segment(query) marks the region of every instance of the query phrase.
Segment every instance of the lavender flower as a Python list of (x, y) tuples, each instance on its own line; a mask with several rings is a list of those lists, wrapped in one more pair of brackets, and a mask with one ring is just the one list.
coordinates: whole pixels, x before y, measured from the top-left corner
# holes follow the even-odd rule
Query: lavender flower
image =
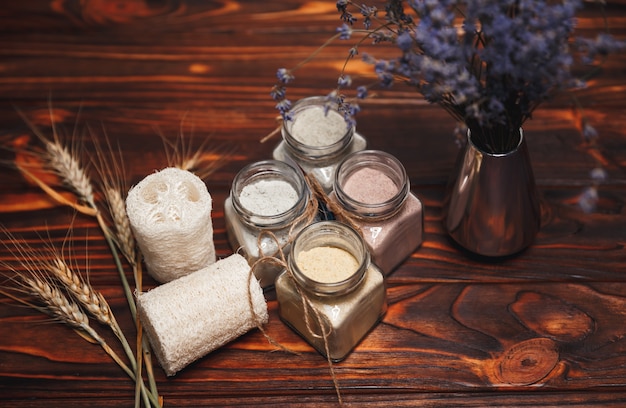
[(351, 86), (352, 82), (352, 80), (350, 76), (348, 75), (341, 75), (338, 79), (338, 85), (340, 88), (343, 87), (347, 87)]
[(606, 181), (608, 177), (606, 170), (600, 167), (596, 167), (598, 168), (594, 168), (590, 173), (590, 176), (593, 181), (597, 183), (600, 183)]
[(344, 23), (342, 26), (337, 28), (337, 32), (341, 34), (339, 38), (342, 40), (346, 40), (351, 38), (352, 34), (352, 27), (349, 25)]
[(578, 204), (581, 209), (586, 213), (590, 213), (594, 211), (597, 205), (598, 199), (599, 199), (597, 189), (595, 186), (592, 186), (587, 188), (582, 192), (578, 198)]
[[(401, 80), (414, 87), (430, 102), (439, 104), (471, 130), (474, 143), (492, 153), (506, 152), (518, 144), (518, 130), (540, 104), (559, 90), (584, 86), (573, 74), (571, 68), (574, 63), (572, 45), (582, 52), (584, 64), (613, 52), (624, 50), (624, 43), (604, 33), (593, 39), (579, 38), (573, 41), (577, 11), (582, 8), (582, 0), (406, 0), (386, 0), (383, 8), (365, 4), (358, 5), (349, 0), (337, 0), (336, 6), (343, 24), (337, 30), (336, 39), (350, 39), (357, 33), (365, 35), (349, 51), (346, 62), (357, 54), (357, 47), (367, 38), (373, 43), (390, 42), (398, 46), (399, 56), (388, 60), (375, 58), (368, 54), (363, 54), (363, 60), (371, 64), (381, 87), (390, 87)], [(292, 72), (282, 69), (276, 74), (282, 87), (293, 80)], [(350, 87), (351, 80), (343, 69), (338, 78), (337, 89)], [(347, 120), (352, 121), (356, 109), (350, 110), (348, 99), (342, 94), (340, 106), (345, 106)], [(350, 12), (351, 8), (362, 16), (364, 29), (352, 29), (358, 19)], [(284, 93), (279, 86), (272, 94), (275, 100), (282, 100)], [(583, 131), (587, 140), (594, 137), (594, 128), (588, 127)], [(356, 98), (367, 96), (367, 87), (358, 87)], [(278, 109), (284, 114), (285, 104), (279, 104)], [(384, 18), (379, 16), (379, 9), (384, 11)]]
[(363, 4), (362, 6), (361, 4), (361, 13), (364, 17), (364, 23), (363, 21), (364, 27), (367, 31), (371, 28), (372, 18), (376, 18), (377, 17), (378, 9), (375, 7), (371, 7)]
[(578, 38), (576, 42), (579, 49), (586, 53), (583, 58), (583, 61), (588, 64), (593, 63), (597, 56), (605, 56), (611, 53), (620, 52), (626, 50), (626, 44), (605, 33), (601, 33), (595, 39), (583, 38)]
[(337, 10), (341, 13), (341, 20), (351, 25), (355, 22), (356, 22), (356, 18), (349, 12), (347, 11), (347, 7), (349, 2), (346, 0), (338, 0), (336, 3)]
[(585, 123), (583, 127), (583, 131), (582, 132), (583, 136), (586, 141), (590, 141), (597, 138), (598, 137), (598, 133), (596, 129), (588, 123)]
[(365, 99), (366, 98), (368, 94), (368, 90), (367, 87), (363, 86), (359, 86), (357, 89), (357, 98), (361, 99)]
[(282, 99), (276, 104), (276, 108), (280, 113), (284, 120), (289, 120), (291, 119), (290, 110), (292, 105), (290, 100), (286, 99)]
[(285, 98), (286, 94), (286, 89), (284, 86), (280, 85), (275, 85), (272, 89), (270, 93), (270, 94), (275, 101), (279, 101)]
[[(626, 43), (605, 33), (592, 38), (574, 38), (576, 12), (582, 8), (583, 0), (388, 0), (384, 2), (384, 17), (379, 16), (379, 7), (363, 4), (357, 5), (350, 0), (337, 0), (336, 6), (342, 22), (335, 35), (304, 61), (290, 70), (281, 67), (276, 74), (278, 81), (270, 93), (284, 120), (291, 120), (291, 103), (286, 97), (286, 86), (294, 81), (293, 72), (316, 55), (319, 51), (335, 39), (346, 40), (362, 35), (348, 51), (345, 64), (338, 76), (336, 88), (326, 96), (328, 109), (332, 106), (342, 113), (349, 128), (355, 125), (355, 117), (361, 106), (344, 94), (354, 81), (346, 72), (346, 66), (368, 39), (373, 44), (387, 43), (396, 45), (400, 54), (396, 58), (379, 59), (367, 53), (362, 54), (363, 61), (372, 65), (379, 86), (387, 88), (401, 81), (415, 88), (429, 102), (439, 104), (457, 120), (456, 142), (459, 146), (465, 143), (467, 128), (471, 131), (473, 142), (487, 152), (499, 153), (508, 151), (519, 143), (519, 129), (541, 103), (560, 90), (586, 88), (586, 81), (574, 76), (572, 68), (577, 55), (583, 64), (593, 64), (612, 53), (625, 51)], [(594, 211), (599, 201), (598, 189), (608, 176), (599, 162), (598, 167), (590, 173), (592, 186), (585, 189), (579, 197), (578, 204), (586, 212)], [(589, 149), (596, 149), (598, 132), (581, 116), (579, 127)], [(356, 100), (367, 98), (372, 84), (356, 86)], [(353, 28), (358, 20), (350, 10), (362, 17), (363, 29)]]
[(290, 71), (285, 68), (279, 68), (277, 71), (276, 75), (280, 82), (284, 84), (287, 84), (291, 82), (294, 78)]

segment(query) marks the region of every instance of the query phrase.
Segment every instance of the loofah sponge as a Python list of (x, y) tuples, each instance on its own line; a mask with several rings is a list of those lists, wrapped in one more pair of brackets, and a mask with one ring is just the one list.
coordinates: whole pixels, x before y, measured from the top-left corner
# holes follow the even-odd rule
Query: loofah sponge
[[(155, 288), (148, 292), (139, 294), (137, 303), (139, 316), (159, 362), (168, 376), (172, 376), (189, 364), (238, 337), (260, 324), (265, 324), (268, 320), (267, 304), (258, 281), (253, 277), (249, 280), (250, 267), (242, 255), (234, 254), (203, 269)], [(251, 294), (254, 313), (252, 313), (248, 299), (248, 287)]]
[(191, 172), (175, 168), (166, 168), (159, 172), (149, 175), (129, 191), (126, 201), (126, 208), (131, 226), (143, 255), (149, 274), (159, 282), (167, 282), (200, 269), (215, 262), (216, 258), (213, 237), (213, 230), (211, 217), (212, 199), (203, 181)]

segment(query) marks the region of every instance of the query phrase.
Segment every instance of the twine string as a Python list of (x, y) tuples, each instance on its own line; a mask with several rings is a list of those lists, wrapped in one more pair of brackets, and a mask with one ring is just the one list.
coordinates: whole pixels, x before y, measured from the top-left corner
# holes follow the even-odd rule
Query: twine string
[[(272, 256), (264, 255), (259, 244), (259, 250), (262, 255), (251, 267), (249, 274), (249, 279), (253, 279), (255, 269), (260, 265), (264, 263), (269, 263), (281, 266), (287, 273), (301, 299), (304, 313), (305, 326), (312, 336), (318, 338), (322, 338), (331, 376), (340, 406), (343, 402), (338, 381), (330, 354), (330, 350), (328, 337), (332, 331), (332, 327), (313, 304), (305, 291), (293, 276), (293, 273), (287, 261), (282, 247), (278, 244), (278, 257)], [(266, 339), (273, 345), (283, 350), (299, 356), (301, 354), (283, 345), (271, 337), (263, 328), (253, 308), (252, 297), (250, 290), (248, 290), (248, 301), (256, 320), (257, 326)], [(278, 239), (272, 231), (264, 230), (260, 232), (258, 239), (260, 241), (265, 234), (278, 243)], [(321, 335), (315, 332), (311, 318), (311, 312), (320, 329)]]
[[(307, 225), (313, 221), (317, 214), (320, 197), (327, 206), (330, 201), (321, 188), (319, 184), (303, 172), (307, 184), (311, 193), (306, 209), (292, 224), (289, 230), (287, 241), (282, 245), (274, 233), (270, 230), (261, 230), (257, 238), (257, 245), (260, 257), (251, 265), (248, 278), (250, 283), (255, 276), (254, 271), (264, 264), (277, 265), (285, 270), (292, 281), (301, 300), (304, 313), (305, 327), (314, 338), (322, 338), (331, 376), (339, 404), (343, 406), (343, 399), (341, 394), (338, 380), (330, 354), (330, 348), (328, 338), (332, 331), (332, 327), (313, 304), (308, 295), (294, 277), (284, 252), (285, 248), (292, 243), (295, 237), (293, 233), (295, 228), (303, 222)], [(248, 302), (256, 323), (257, 327), (270, 344), (282, 350), (297, 355), (301, 354), (285, 346), (271, 336), (264, 328), (254, 309), (250, 287), (248, 291)], [(275, 242), (277, 249), (271, 256), (264, 253), (261, 243), (266, 236)], [(314, 328), (314, 321), (318, 325), (320, 332), (319, 335)], [(324, 194), (323, 198), (319, 192)]]
[(346, 210), (335, 201), (330, 198), (321, 185), (318, 180), (310, 176), (305, 173), (305, 179), (317, 201), (321, 201), (333, 214), (339, 221), (350, 226), (362, 236), (362, 230), (356, 222), (357, 217)]
[[(270, 344), (286, 352), (297, 355), (300, 355), (300, 353), (285, 346), (276, 340), (270, 335), (266, 331), (258, 315), (254, 309), (254, 304), (251, 290), (251, 285), (252, 279), (256, 279), (255, 276), (254, 271), (260, 264), (269, 263), (284, 267), (286, 263), (280, 259), (272, 256), (263, 256), (253, 263), (249, 271), (248, 280), (248, 289), (247, 293), (248, 303), (253, 316), (254, 317), (256, 326)], [(281, 254), (282, 256), (282, 249)]]

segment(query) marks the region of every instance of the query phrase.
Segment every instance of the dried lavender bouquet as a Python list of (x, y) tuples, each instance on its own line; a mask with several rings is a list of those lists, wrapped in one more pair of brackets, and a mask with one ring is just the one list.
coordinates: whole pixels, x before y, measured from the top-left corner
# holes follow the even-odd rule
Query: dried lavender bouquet
[[(270, 92), (283, 119), (290, 120), (292, 103), (287, 96), (287, 88), (295, 79), (294, 73), (335, 40), (351, 40), (344, 65), (339, 73), (336, 86), (326, 97), (329, 104), (339, 104), (348, 125), (352, 125), (360, 109), (358, 101), (368, 97), (375, 86), (386, 89), (397, 83), (407, 84), (429, 102), (441, 106), (464, 128), (471, 130), (472, 142), (486, 152), (496, 154), (508, 152), (518, 144), (520, 128), (540, 105), (560, 91), (586, 88), (589, 78), (596, 74), (608, 54), (625, 51), (626, 42), (611, 36), (608, 28), (592, 37), (577, 32), (577, 14), (594, 2), (604, 11), (604, 0), (559, 0), (555, 1), (535, 0), (390, 0), (359, 3), (348, 0), (337, 0), (336, 5), (342, 24), (333, 36), (302, 62), (291, 68), (279, 68), (276, 75), (278, 80)], [(348, 63), (358, 55), (372, 67), (371, 75), (358, 86), (349, 73)], [(597, 153), (597, 132), (581, 113), (577, 125), (594, 158)], [(591, 211), (595, 185), (606, 177), (601, 161), (596, 159), (598, 167), (591, 172), (594, 185), (582, 198), (581, 207)], [(397, 57), (378, 57), (363, 50), (368, 44), (389, 45)], [(464, 143), (466, 131), (455, 133)], [(349, 88), (355, 86), (355, 97), (349, 97)], [(571, 93), (578, 112), (582, 108)], [(578, 73), (581, 68), (587, 73), (581, 77)]]

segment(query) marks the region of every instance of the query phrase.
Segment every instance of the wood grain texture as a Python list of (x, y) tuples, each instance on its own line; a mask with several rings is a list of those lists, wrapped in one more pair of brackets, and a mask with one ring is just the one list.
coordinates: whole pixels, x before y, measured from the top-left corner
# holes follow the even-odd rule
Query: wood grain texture
[[(626, 54), (609, 57), (591, 88), (577, 92), (587, 115), (600, 134), (600, 154), (610, 178), (601, 186), (598, 211), (587, 215), (576, 207), (576, 198), (587, 184), (594, 160), (576, 132), (571, 97), (562, 94), (541, 107), (524, 127), (542, 200), (542, 227), (534, 245), (516, 257), (494, 260), (478, 259), (455, 246), (443, 231), (441, 209), (445, 183), (457, 154), (452, 135), (454, 124), (441, 108), (426, 104), (413, 90), (401, 87), (377, 91), (377, 97), (363, 103), (358, 126), (371, 148), (389, 151), (406, 166), (413, 192), (425, 203), (424, 242), (388, 279), (389, 310), (383, 320), (335, 370), (345, 402), (354, 406), (624, 406), (626, 402), (626, 79)], [(0, 161), (5, 164), (0, 173), (0, 224), (36, 247), (45, 239), (61, 247), (70, 227), (75, 258), (95, 288), (103, 292), (127, 333), (135, 332), (107, 245), (94, 221), (52, 201), (9, 165), (15, 160), (27, 160), (15, 150), (39, 143), (15, 108), (49, 135), (51, 116), (68, 139), (79, 143), (86, 161), (105, 137), (121, 149), (127, 187), (169, 163), (165, 139), (175, 143), (181, 133), (194, 150), (206, 142), (212, 151), (232, 153), (222, 167), (205, 180), (214, 200), (214, 227), (217, 255), (223, 257), (233, 253), (227, 242), (222, 207), (235, 173), (250, 162), (269, 158), (278, 140), (258, 141), (276, 127), (274, 104), (269, 95), (277, 68), (294, 66), (325, 40), (339, 24), (334, 1), (134, 0), (130, 1), (76, 0), (36, 0), (4, 4), (0, 17)], [(86, 342), (68, 328), (0, 296), (0, 404), (4, 407), (108, 407), (133, 406), (134, 385), (100, 348)], [(157, 368), (158, 386), (167, 406), (328, 406), (337, 402), (326, 361), (279, 320), (274, 293), (270, 291), (268, 334), (301, 355), (278, 352), (255, 330), (168, 378)], [(291, 99), (326, 93), (333, 87), (349, 46), (339, 41), (299, 72), (290, 93)], [(626, 1), (612, 1), (608, 6), (608, 21), (615, 36), (626, 38)], [(591, 8), (582, 14), (578, 26), (589, 33), (602, 27), (601, 13)], [(0, 261), (11, 262), (13, 255), (0, 245)], [(379, 48), (367, 50), (392, 56), (395, 50)], [(146, 276), (146, 287), (156, 285)], [(113, 345), (114, 337), (102, 330)]]

